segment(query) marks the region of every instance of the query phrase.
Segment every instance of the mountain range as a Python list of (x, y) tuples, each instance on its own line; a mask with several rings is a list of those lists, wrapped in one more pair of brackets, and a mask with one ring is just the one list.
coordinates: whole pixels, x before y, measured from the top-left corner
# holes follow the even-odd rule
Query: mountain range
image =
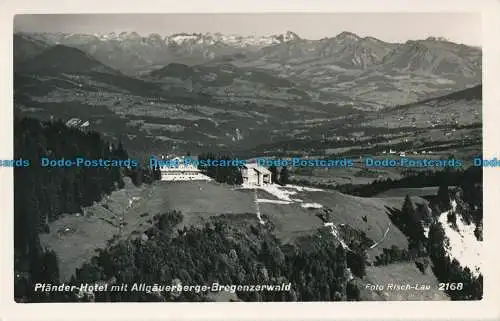
[[(177, 34), (162, 38), (158, 33), (143, 37), (134, 32), (92, 35), (56, 33), (18, 33), (14, 35), (14, 60), (16, 72), (25, 72), (31, 68), (25, 65), (47, 65), (46, 58), (58, 63), (69, 58), (61, 50), (51, 51), (38, 57), (38, 62), (28, 61), (52, 46), (64, 46), (79, 49), (93, 59), (120, 72), (133, 77), (148, 77), (159, 72), (174, 68), (180, 64), (198, 69), (198, 79), (211, 79), (217, 70), (227, 73), (229, 69), (239, 69), (286, 79), (294, 88), (307, 93), (308, 97), (314, 101), (351, 105), (358, 108), (377, 109), (381, 107), (405, 104), (467, 88), (481, 83), (481, 49), (453, 43), (440, 38), (431, 38), (399, 44), (389, 43), (370, 37), (362, 38), (352, 33), (344, 32), (335, 37), (316, 40), (303, 39), (293, 32), (265, 37), (225, 36), (221, 34)], [(187, 84), (189, 92), (196, 85), (197, 79), (191, 79)], [(207, 71), (204, 75), (200, 74), (200, 69)], [(179, 77), (184, 80), (190, 77)]]
[[(217, 33), (197, 34), (180, 33), (165, 37), (155, 34), (143, 37), (135, 32), (123, 32), (122, 33), (88, 34), (53, 33), (18, 33), (25, 41), (29, 37), (32, 42), (41, 42), (51, 45), (65, 45), (80, 49), (90, 54), (109, 66), (126, 72), (133, 73), (147, 67), (175, 62), (194, 64), (212, 60), (223, 55), (229, 55), (250, 50), (257, 50), (263, 47), (290, 41), (299, 37), (290, 31), (284, 34), (260, 37), (228, 35), (228, 36)], [(16, 40), (21, 40), (20, 36)]]
[[(281, 35), (262, 37), (225, 36), (220, 34), (180, 34), (164, 37), (157, 35), (142, 37), (135, 33), (90, 35), (54, 33), (14, 33), (14, 81), (15, 103), (19, 110), (70, 119), (74, 117), (90, 121), (93, 128), (130, 142), (142, 149), (162, 149), (188, 144), (190, 149), (213, 146), (241, 146), (248, 148), (285, 139), (317, 139), (328, 135), (335, 126), (344, 126), (361, 115), (373, 115), (365, 119), (375, 126), (385, 126), (386, 120), (377, 120), (384, 110), (388, 110), (387, 118), (396, 127), (401, 117), (400, 111), (392, 112), (392, 107), (405, 106), (481, 85), (481, 49), (453, 43), (441, 38), (408, 41), (401, 44), (389, 43), (370, 37), (361, 37), (346, 31), (334, 37), (317, 40), (303, 39), (291, 31)], [(458, 114), (469, 102), (446, 108)], [(433, 106), (407, 107), (433, 114)], [(475, 110), (479, 102), (470, 107)]]
[(137, 77), (149, 76), (150, 72), (172, 63), (194, 66), (204, 65), (213, 70), (223, 68), (229, 64), (235, 67), (262, 71), (295, 83), (301, 91), (306, 91), (313, 101), (352, 105), (362, 109), (376, 109), (386, 106), (400, 105), (449, 93), (481, 83), (481, 49), (451, 42), (445, 39), (432, 37), (422, 40), (410, 40), (404, 43), (388, 43), (372, 37), (362, 37), (349, 32), (343, 32), (334, 37), (312, 40), (302, 38), (289, 30), (284, 34), (259, 37), (228, 35), (217, 33), (175, 34), (163, 37), (155, 33), (145, 37), (133, 32), (98, 34), (42, 33), (16, 33), (14, 37), (15, 59), (16, 65), (51, 46), (62, 45), (79, 49), (106, 65), (130, 76)]

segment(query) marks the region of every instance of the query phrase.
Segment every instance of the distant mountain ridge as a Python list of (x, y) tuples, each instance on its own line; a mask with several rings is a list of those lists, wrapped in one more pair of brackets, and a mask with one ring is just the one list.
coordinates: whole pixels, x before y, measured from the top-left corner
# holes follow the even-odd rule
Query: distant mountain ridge
[[(216, 74), (230, 64), (239, 70), (271, 73), (274, 79), (284, 78), (295, 84), (315, 102), (357, 106), (358, 108), (370, 110), (401, 105), (461, 90), (481, 83), (482, 73), (482, 49), (451, 42), (443, 38), (431, 37), (421, 40), (410, 40), (404, 43), (390, 43), (368, 36), (364, 37), (345, 31), (335, 36), (316, 40), (306, 39), (289, 30), (281, 35), (253, 36), (224, 35), (220, 33), (179, 33), (163, 37), (158, 34), (152, 34), (144, 37), (135, 32), (95, 34), (45, 33), (19, 33), (14, 35), (15, 62), (18, 67), (35, 55), (52, 46), (62, 45), (78, 49), (105, 65), (129, 76), (148, 77), (152, 71), (160, 69), (172, 63), (194, 67), (201, 66), (212, 68)], [(206, 68), (196, 77), (209, 80), (214, 73), (202, 74)]]
[[(477, 59), (481, 52), (479, 49), (453, 43), (441, 38), (431, 37), (424, 40), (413, 40), (402, 44), (388, 43), (373, 37), (361, 37), (353, 33), (345, 31), (335, 36), (314, 40), (305, 39), (290, 30), (281, 34), (261, 36), (226, 35), (219, 33), (180, 33), (164, 36), (154, 33), (147, 36), (142, 36), (135, 32), (108, 33), (94, 34), (72, 33), (19, 33), (17, 35), (50, 45), (60, 44), (78, 48), (92, 55), (102, 62), (118, 70), (126, 71), (138, 69), (150, 65), (163, 65), (173, 62), (189, 64), (198, 64), (226, 57), (235, 57), (239, 60), (239, 54), (248, 54), (251, 60), (263, 59), (284, 64), (294, 64), (313, 61), (338, 64), (342, 67), (365, 69), (373, 65), (395, 63), (399, 65), (415, 65), (405, 60), (420, 59), (417, 56), (426, 54), (424, 47), (441, 45), (440, 51), (458, 51), (454, 47), (461, 47), (463, 54), (475, 56), (474, 63), (478, 64)], [(424, 45), (419, 50), (418, 44)]]
[(56, 45), (45, 50), (39, 54), (25, 61), (18, 71), (22, 73), (41, 74), (50, 73), (48, 74), (75, 73), (84, 74), (90, 72), (99, 72), (119, 75), (119, 72), (103, 64), (91, 56), (82, 51), (75, 48), (61, 45)]
[[(438, 98), (394, 109), (364, 98), (372, 92), (380, 97), (397, 92), (398, 87), (406, 81), (413, 81), (411, 77), (404, 78), (381, 74), (377, 78), (372, 75), (354, 77), (349, 86), (342, 88), (343, 83), (339, 82), (335, 90), (318, 97), (318, 93), (323, 94), (322, 88), (314, 90), (291, 79), (259, 68), (243, 67), (230, 63), (215, 62), (208, 64), (190, 66), (178, 63), (170, 63), (137, 77), (131, 77), (103, 64), (91, 55), (79, 49), (62, 45), (49, 46), (46, 50), (30, 44), (28, 48), (43, 51), (24, 61), (16, 68), (14, 76), (14, 99), (18, 109), (26, 113), (37, 113), (43, 117), (79, 118), (89, 120), (93, 127), (139, 148), (166, 149), (178, 146), (186, 150), (214, 147), (237, 147), (243, 150), (254, 148), (266, 142), (319, 140), (319, 134), (345, 135), (344, 132), (333, 133), (334, 128), (340, 128), (353, 121), (369, 125), (375, 128), (385, 128), (389, 125), (408, 128), (417, 125), (425, 128), (431, 126), (437, 116), (449, 121), (451, 114), (458, 122), (466, 124), (481, 121), (481, 86), (474, 87), (442, 98), (437, 90), (422, 92), (422, 96)], [(414, 79), (422, 87), (424, 77)], [(365, 92), (356, 97), (353, 89)], [(395, 105), (398, 101), (393, 96), (389, 102)], [(241, 141), (235, 138), (240, 134), (245, 138)], [(329, 70), (319, 65), (317, 70)], [(302, 43), (303, 39), (297, 39), (293, 42)], [(310, 75), (310, 80), (318, 79)], [(419, 120), (414, 125), (413, 118)]]
[(14, 66), (17, 66), (24, 61), (34, 57), (50, 47), (48, 43), (26, 36), (22, 34), (14, 34), (13, 40), (14, 60)]
[(299, 38), (288, 42), (282, 43), (267, 47), (261, 50), (259, 59), (281, 63), (291, 64), (293, 65), (312, 62), (329, 63), (335, 63), (342, 67), (351, 67), (364, 69), (381, 61), (385, 55), (389, 53), (397, 45), (384, 42), (380, 40), (370, 37), (362, 38), (352, 33), (344, 32), (333, 38), (325, 38), (318, 40), (308, 40)]
[(102, 62), (116, 69), (129, 73), (151, 65), (164, 65), (171, 62), (194, 64), (210, 61), (224, 55), (230, 55), (250, 50), (254, 51), (270, 45), (291, 41), (298, 38), (296, 34), (290, 31), (283, 34), (258, 37), (252, 36), (225, 35), (218, 33), (179, 33), (163, 37), (158, 34), (154, 33), (144, 37), (135, 32), (108, 33), (98, 34), (68, 33), (17, 33), (16, 35), (36, 41), (44, 42), (48, 45), (63, 45), (78, 48), (92, 55)]
[(433, 38), (420, 41), (409, 40), (403, 45), (398, 46), (394, 51), (384, 57), (382, 63), (385, 67), (390, 66), (394, 69), (399, 69), (403, 71), (412, 72), (439, 74), (451, 74), (458, 73), (465, 77), (475, 77), (477, 72), (481, 67), (481, 51), (474, 48), (463, 45), (459, 45), (445, 40), (436, 40)]
[(187, 43), (204, 43), (208, 45), (213, 45), (217, 43), (224, 43), (231, 45), (242, 47), (249, 46), (263, 46), (300, 39), (298, 35), (291, 31), (287, 31), (281, 34), (276, 34), (259, 36), (253, 35), (242, 35), (215, 33), (176, 33), (166, 36), (162, 36), (157, 33), (152, 33), (146, 36), (139, 35), (137, 32), (124, 32), (96, 33), (92, 34), (84, 33), (61, 33), (39, 32), (19, 32), (16, 34), (28, 36), (54, 44), (80, 44), (98, 40), (103, 42), (116, 41), (135, 41), (139, 40), (145, 43), (158, 43), (162, 42), (167, 45), (181, 45)]

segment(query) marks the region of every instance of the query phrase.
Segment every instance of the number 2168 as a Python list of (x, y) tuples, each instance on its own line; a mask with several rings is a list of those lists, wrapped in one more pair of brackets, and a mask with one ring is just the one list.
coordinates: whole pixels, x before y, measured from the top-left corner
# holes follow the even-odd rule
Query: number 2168
[(439, 283), (439, 290), (443, 291), (452, 290), (450, 291), (458, 290), (462, 290), (463, 288), (463, 283)]

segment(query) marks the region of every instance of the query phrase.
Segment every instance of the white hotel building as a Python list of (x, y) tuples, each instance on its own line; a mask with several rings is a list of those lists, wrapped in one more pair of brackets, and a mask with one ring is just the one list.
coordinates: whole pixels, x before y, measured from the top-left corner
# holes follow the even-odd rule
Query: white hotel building
[[(172, 164), (178, 164), (178, 166), (166, 165), (160, 166), (161, 177), (161, 181), (182, 181), (203, 180), (207, 181), (212, 179), (205, 175), (195, 166), (191, 164), (184, 164), (184, 157), (174, 157), (167, 160)], [(164, 160), (166, 159), (162, 156), (160, 160)]]

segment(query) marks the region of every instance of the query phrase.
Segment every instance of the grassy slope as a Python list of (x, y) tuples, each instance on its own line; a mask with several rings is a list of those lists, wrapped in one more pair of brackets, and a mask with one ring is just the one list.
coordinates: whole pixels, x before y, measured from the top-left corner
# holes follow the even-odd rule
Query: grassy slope
[[(117, 191), (99, 203), (85, 210), (86, 215), (68, 215), (50, 224), (50, 233), (41, 236), (42, 244), (55, 250), (60, 259), (61, 276), (63, 280), (69, 278), (76, 268), (95, 255), (95, 250), (106, 247), (111, 238), (124, 239), (131, 236), (135, 237), (151, 226), (151, 218), (155, 215), (174, 209), (181, 211), (184, 217), (180, 227), (193, 225), (200, 226), (212, 216), (225, 213), (238, 214), (255, 213), (254, 195), (252, 191), (233, 189), (232, 187), (211, 182), (179, 182), (173, 183), (157, 182), (150, 186), (135, 187), (128, 180), (124, 189)], [(293, 199), (300, 199), (304, 202), (316, 202), (332, 209), (335, 224), (346, 224), (364, 231), (368, 237), (376, 241), (381, 239), (390, 222), (386, 212), (387, 203), (380, 199), (359, 198), (332, 191), (308, 192), (304, 191), (292, 196)], [(259, 204), (261, 212), (275, 227), (274, 233), (284, 242), (293, 242), (298, 236), (313, 233), (324, 224), (315, 214), (321, 209), (304, 209), (299, 202), (290, 204), (275, 204), (263, 203)], [(378, 255), (381, 248), (393, 245), (403, 248), (407, 246), (407, 241), (403, 234), (393, 226), (384, 242), (377, 248), (371, 251), (370, 255)], [(119, 218), (122, 214), (126, 223), (119, 235)], [(127, 208), (131, 197), (140, 197), (128, 210)], [(65, 233), (58, 232), (68, 228), (72, 229)], [(368, 222), (361, 220), (366, 214)], [(273, 197), (263, 195), (267, 198)]]
[(299, 203), (283, 204), (262, 203), (259, 204), (261, 212), (267, 219), (271, 220), (275, 228), (274, 232), (281, 241), (285, 243), (292, 243), (297, 237), (313, 233), (323, 225), (322, 221), (314, 215), (314, 211), (302, 208)]
[[(151, 226), (151, 219), (154, 215), (164, 213), (171, 209), (181, 210), (184, 216), (183, 225), (196, 225), (211, 216), (223, 213), (254, 213), (253, 200), (253, 194), (248, 191), (241, 191), (233, 190), (229, 187), (209, 182), (184, 182), (171, 183), (157, 182), (151, 186), (144, 185), (137, 189), (127, 178), (125, 189), (116, 191), (97, 204), (85, 209), (85, 215), (66, 215), (50, 224), (50, 233), (41, 235), (42, 246), (52, 248), (57, 253), (60, 261), (60, 274), (62, 280), (69, 279), (75, 269), (95, 255), (95, 250), (105, 248), (113, 237), (120, 239), (140, 235), (139, 231), (143, 231)], [(119, 224), (122, 214), (126, 223), (120, 235)], [(140, 197), (128, 210), (129, 200), (134, 197)], [(62, 233), (67, 227), (71, 230)]]
[(237, 214), (255, 213), (254, 200), (254, 194), (250, 191), (238, 190), (226, 185), (218, 184), (213, 182), (193, 181), (194, 182), (159, 183), (158, 185), (162, 192), (161, 198), (165, 205), (165, 210), (170, 209), (180, 210), (183, 214), (183, 223), (180, 225), (197, 225), (212, 216), (226, 213)]
[[(334, 223), (339, 224), (347, 224), (354, 228), (364, 231), (368, 237), (376, 242), (382, 239), (383, 235), (390, 223), (390, 219), (387, 214), (387, 207), (394, 207), (389, 203), (385, 202), (383, 199), (373, 198), (363, 198), (344, 194), (334, 191), (325, 191), (321, 193), (310, 194), (310, 200), (321, 204), (332, 209), (333, 213)], [(378, 247), (372, 250), (369, 254), (374, 256), (380, 253), (381, 248), (388, 247), (394, 245), (400, 248), (406, 248), (408, 243), (406, 238), (402, 232), (398, 230), (395, 226), (391, 226), (390, 230), (384, 242)], [(363, 216), (367, 216), (367, 222), (362, 221)]]
[[(141, 217), (143, 209), (133, 206), (131, 210), (126, 210), (130, 198), (135, 197), (147, 198), (151, 191), (149, 187), (144, 186), (137, 188), (129, 180), (125, 180), (125, 188), (114, 192), (108, 197), (90, 207), (85, 209), (83, 215), (65, 215), (59, 219), (49, 224), (50, 233), (40, 235), (41, 245), (52, 249), (58, 254), (60, 266), (60, 276), (62, 281), (69, 279), (75, 269), (96, 254), (94, 250), (106, 247), (110, 239), (119, 234), (119, 216), (124, 214), (124, 220), (127, 224), (123, 230), (123, 235), (130, 235), (132, 231), (141, 225), (148, 226), (147, 222), (152, 215)], [(71, 230), (62, 233), (67, 227)]]
[[(367, 236), (376, 242), (382, 239), (385, 232), (390, 224), (390, 220), (387, 214), (388, 208), (401, 208), (404, 198), (391, 199), (387, 200), (382, 198), (364, 198), (342, 194), (336, 191), (325, 190), (321, 191), (303, 191), (291, 196), (292, 199), (298, 199), (304, 202), (281, 205), (283, 204), (261, 203), (260, 207), (261, 213), (271, 219), (276, 228), (274, 233), (284, 242), (292, 242), (296, 237), (313, 232), (324, 224), (315, 214), (322, 213), (325, 209), (306, 209), (301, 207), (301, 203), (318, 203), (333, 211), (333, 221), (336, 225), (345, 224), (365, 232)], [(385, 240), (376, 248), (370, 251), (370, 255), (379, 255), (382, 248), (394, 245), (403, 248), (407, 247), (407, 239), (395, 226), (391, 226), (390, 230)], [(266, 193), (259, 191), (259, 198), (276, 199)], [(420, 198), (413, 198), (417, 202), (425, 202)], [(362, 219), (366, 214), (367, 222)]]

